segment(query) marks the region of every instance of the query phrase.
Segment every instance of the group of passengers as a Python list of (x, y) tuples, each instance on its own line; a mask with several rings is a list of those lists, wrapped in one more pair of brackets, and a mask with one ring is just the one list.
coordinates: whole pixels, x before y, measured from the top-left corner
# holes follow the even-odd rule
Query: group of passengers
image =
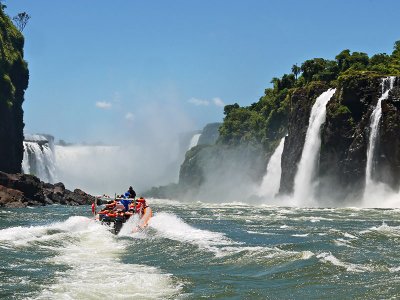
[(123, 214), (128, 218), (132, 215), (136, 213), (140, 216), (144, 214), (146, 208), (148, 207), (146, 201), (143, 197), (135, 198), (136, 194), (131, 185), (127, 192), (121, 195), (117, 196), (114, 200), (110, 200), (105, 206), (105, 208), (100, 211), (99, 214), (116, 214), (120, 215)]

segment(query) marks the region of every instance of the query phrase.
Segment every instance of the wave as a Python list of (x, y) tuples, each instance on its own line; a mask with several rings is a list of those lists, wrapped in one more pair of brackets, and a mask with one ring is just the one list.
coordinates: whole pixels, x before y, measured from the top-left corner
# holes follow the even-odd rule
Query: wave
[(400, 236), (400, 226), (390, 226), (383, 222), (381, 226), (375, 227), (377, 226), (374, 226), (366, 230), (360, 232), (360, 234), (377, 233), (387, 236), (396, 236), (396, 237)]
[(161, 237), (181, 242), (195, 245), (202, 249), (213, 252), (217, 254), (221, 251), (219, 246), (236, 244), (237, 243), (227, 238), (224, 234), (195, 228), (186, 223), (180, 218), (173, 214), (165, 213), (158, 213), (149, 221), (149, 226), (157, 231), (157, 235)]
[(315, 256), (320, 259), (321, 262), (326, 263), (330, 263), (334, 265), (345, 269), (349, 272), (369, 272), (374, 271), (374, 268), (369, 266), (360, 265), (342, 261), (340, 260), (329, 252), (324, 252), (317, 255)]

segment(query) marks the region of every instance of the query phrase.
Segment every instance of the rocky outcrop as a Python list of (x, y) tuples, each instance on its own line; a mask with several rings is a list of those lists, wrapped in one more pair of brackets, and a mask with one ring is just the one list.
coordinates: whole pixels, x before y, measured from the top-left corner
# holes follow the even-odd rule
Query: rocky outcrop
[(76, 188), (73, 192), (66, 189), (62, 183), (51, 184), (42, 182), (36, 177), (32, 175), (22, 174), (11, 174), (0, 172), (0, 207), (14, 207), (41, 206), (51, 204), (78, 205), (84, 205), (92, 203), (96, 198)]
[(21, 164), (23, 157), (23, 127), (24, 129), (22, 104), (24, 100), (24, 92), (28, 85), (29, 74), (26, 63), (23, 58), (23, 51), (24, 39), (21, 33), (15, 27), (0, 7), (0, 170), (11, 173), (16, 173), (21, 171)]
[(199, 138), (198, 145), (211, 145), (215, 144), (219, 136), (219, 129), (221, 125), (221, 123), (211, 123), (206, 125), (203, 129)]
[(293, 192), (294, 184), (294, 179), (297, 172), (297, 164), (299, 163), (304, 145), (312, 106), (319, 95), (328, 89), (327, 85), (319, 83), (308, 86), (308, 88), (301, 88), (296, 90), (291, 97), (291, 104), (289, 116), (288, 134), (285, 140), (281, 163), (282, 170), (280, 188), (279, 194), (289, 194)]

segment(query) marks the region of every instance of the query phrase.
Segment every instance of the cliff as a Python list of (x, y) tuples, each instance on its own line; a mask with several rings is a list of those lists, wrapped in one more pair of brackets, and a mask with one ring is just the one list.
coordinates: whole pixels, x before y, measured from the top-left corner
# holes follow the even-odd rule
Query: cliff
[[(318, 184), (317, 188), (318, 198), (324, 197), (328, 195), (336, 201), (344, 201), (349, 197), (356, 198), (361, 196), (365, 187), (366, 179), (367, 152), (369, 145), (371, 114), (377, 105), (383, 90), (388, 89), (385, 77), (376, 74), (360, 73), (354, 75), (342, 77), (337, 83), (336, 92), (327, 105), (326, 120), (321, 129), (321, 145), (316, 173)], [(379, 125), (378, 141), (374, 156), (372, 177), (375, 182), (383, 182), (395, 190), (399, 190), (400, 180), (400, 129), (399, 125), (400, 117), (400, 80), (397, 76), (394, 80), (394, 86), (390, 91), (387, 98), (382, 101), (382, 115)], [(285, 194), (292, 194), (294, 186), (294, 179), (301, 156), (306, 136), (311, 109), (316, 97), (329, 88), (323, 84), (315, 84), (306, 88), (296, 89), (291, 98), (292, 105), (289, 116), (288, 135), (285, 140), (285, 145), (281, 161), (282, 171), (280, 193)]]
[[(365, 186), (366, 180), (367, 153), (371, 131), (370, 125), (372, 112), (377, 105), (383, 89), (388, 89), (382, 77), (368, 74), (359, 74), (361, 75), (347, 77), (340, 81), (337, 92), (327, 105), (327, 119), (321, 131), (322, 141), (318, 172), (320, 181), (319, 192), (323, 194), (329, 194), (336, 195), (336, 200), (345, 199), (347, 195), (360, 195)], [(400, 132), (399, 124), (400, 116), (399, 105), (400, 81), (397, 77), (387, 99), (382, 100), (382, 114), (379, 125), (378, 141), (374, 156), (372, 177), (374, 181), (384, 183), (396, 190), (399, 188), (400, 172)]]
[(9, 173), (16, 173), (21, 171), (21, 164), (23, 157), (23, 127), (24, 129), (22, 104), (24, 100), (24, 92), (28, 85), (29, 74), (26, 63), (23, 58), (23, 53), (24, 39), (22, 35), (0, 8), (0, 170)]

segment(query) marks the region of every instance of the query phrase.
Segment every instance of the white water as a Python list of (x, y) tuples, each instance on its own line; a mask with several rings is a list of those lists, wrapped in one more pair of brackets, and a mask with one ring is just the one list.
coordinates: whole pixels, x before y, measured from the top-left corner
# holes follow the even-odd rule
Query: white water
[(65, 146), (55, 145), (55, 168), (58, 180), (64, 183), (67, 189), (72, 189), (79, 188), (87, 192), (95, 195), (104, 193), (112, 195), (119, 193), (125, 192), (129, 186), (133, 186), (139, 197), (142, 192), (152, 186), (161, 185), (170, 183), (175, 176), (175, 170), (179, 168), (177, 166), (176, 156), (177, 150), (172, 147), (166, 151), (160, 146), (159, 153), (155, 155), (155, 149), (148, 150), (141, 146), (87, 146), (83, 145)]
[(179, 144), (177, 140), (169, 141), (165, 144), (159, 143), (157, 147), (141, 145), (138, 141), (135, 145), (123, 143), (117, 146), (76, 145), (66, 146), (56, 145), (52, 147), (52, 143), (47, 144), (45, 140), (24, 141), (25, 148), (22, 168), (24, 173), (38, 176), (42, 181), (53, 182), (60, 181), (64, 183), (67, 189), (79, 188), (91, 194), (107, 194), (122, 193), (130, 186), (134, 187), (138, 195), (152, 186), (164, 185), (172, 182), (177, 179), (180, 161), (178, 157)]
[(269, 161), (267, 168), (266, 173), (263, 178), (258, 194), (260, 196), (271, 199), (279, 192), (281, 173), (281, 159), (283, 151), (285, 138), (282, 138), (279, 145), (275, 150)]
[(24, 141), (23, 145), (24, 147), (24, 153), (22, 165), (22, 169), (23, 173), (28, 174), (33, 174), (40, 178), (42, 181), (49, 182), (56, 182), (55, 159), (54, 154), (49, 143), (47, 143), (40, 145), (36, 142), (32, 141)]
[(194, 147), (197, 146), (199, 139), (201, 135), (200, 133), (198, 134), (193, 135), (193, 137), (191, 139), (188, 149), (189, 150)]
[[(62, 272), (56, 272), (49, 282), (44, 285), (41, 294), (34, 299), (109, 299), (111, 295), (113, 299), (165, 299), (173, 297), (180, 292), (180, 285), (172, 282), (171, 275), (164, 273), (158, 268), (141, 264), (128, 264), (121, 261), (122, 257), (128, 255), (127, 250), (130, 241), (117, 240), (105, 227), (87, 218), (75, 216), (70, 218), (63, 222), (55, 223), (46, 226), (14, 227), (0, 230), (0, 240), (2, 244), (20, 251), (27, 251), (33, 246), (43, 248), (43, 251), (53, 250), (58, 254), (45, 259), (44, 263), (57, 265), (68, 266), (68, 269)], [(38, 261), (39, 266), (42, 261)]]
[(371, 115), (370, 126), (370, 133), (367, 153), (367, 157), (365, 181), (365, 187), (362, 205), (364, 207), (400, 207), (400, 194), (394, 192), (390, 187), (383, 183), (375, 182), (372, 178), (374, 169), (375, 153), (376, 146), (379, 141), (378, 137), (379, 129), (379, 125), (382, 113), (382, 107), (381, 105), (382, 101), (387, 99), (390, 91), (394, 87), (395, 77), (388, 77), (383, 79), (381, 84), (382, 88), (382, 94), (378, 101), (376, 106)]
[(298, 169), (295, 178), (293, 199), (296, 205), (306, 205), (312, 203), (313, 192), (314, 188), (313, 182), (315, 169), (316, 169), (321, 144), (320, 131), (321, 125), (325, 122), (326, 116), (326, 106), (337, 89), (329, 89), (329, 90), (321, 94), (316, 100), (312, 108), (309, 121), (309, 125), (307, 130), (305, 144), (302, 153), (301, 159), (298, 165)]
[[(370, 132), (368, 147), (367, 155), (366, 176), (366, 186), (368, 187), (372, 182), (372, 175), (374, 159), (374, 152), (376, 147), (379, 125), (382, 113), (382, 109), (381, 102), (387, 98), (391, 89), (393, 88), (395, 77), (389, 77), (384, 79), (383, 79), (381, 84), (382, 86), (382, 94), (378, 101), (376, 106), (374, 110), (371, 115)], [(389, 82), (389, 88), (385, 91), (386, 83)]]

